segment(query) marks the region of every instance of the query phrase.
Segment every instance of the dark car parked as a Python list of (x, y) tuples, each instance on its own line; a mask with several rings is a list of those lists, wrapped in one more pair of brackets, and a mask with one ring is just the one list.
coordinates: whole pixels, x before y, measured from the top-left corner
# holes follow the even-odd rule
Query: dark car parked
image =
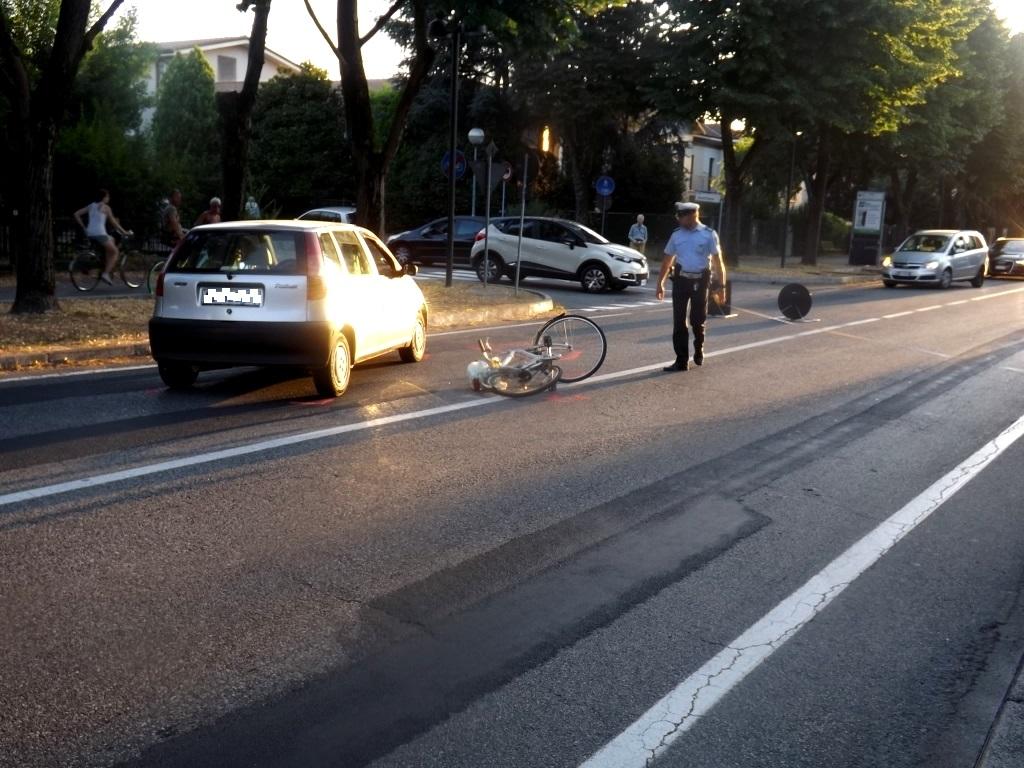
[[(444, 217), (430, 222), (418, 228), (398, 233), (388, 238), (387, 244), (400, 263), (416, 262), (424, 265), (445, 264), (447, 259), (447, 244), (448, 218)], [(475, 237), (484, 227), (485, 221), (484, 217), (465, 216), (455, 216), (454, 263), (462, 265), (469, 265), (471, 252)]]
[(1024, 238), (998, 238), (992, 246), (989, 255), (989, 273), (991, 277), (1024, 277)]

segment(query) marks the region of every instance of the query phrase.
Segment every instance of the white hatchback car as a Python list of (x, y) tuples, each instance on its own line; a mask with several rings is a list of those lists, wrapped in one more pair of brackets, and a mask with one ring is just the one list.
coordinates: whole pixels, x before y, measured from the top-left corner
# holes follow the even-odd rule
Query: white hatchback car
[(890, 255), (884, 258), (882, 264), (882, 278), (884, 286), (890, 289), (898, 284), (928, 284), (947, 289), (955, 281), (970, 281), (974, 287), (982, 287), (987, 273), (988, 249), (985, 239), (979, 232), (970, 230), (922, 230), (911, 235)]
[(245, 221), (194, 227), (171, 255), (157, 281), (154, 313), (149, 323), (150, 348), (162, 379), (172, 389), (192, 387), (200, 370), (244, 365), (301, 367), (309, 370), (322, 397), (341, 396), (348, 386), (352, 364), (397, 350), (404, 362), (421, 361), (426, 347), (427, 305), (419, 286), (414, 282), (415, 265), (402, 266), (373, 233), (354, 225), (306, 221)]
[(588, 227), (569, 220), (543, 217), (526, 217), (522, 224), (521, 258), (519, 241), (520, 217), (492, 219), (487, 239), (487, 259), (484, 252), (484, 233), (479, 233), (471, 251), (471, 263), (479, 278), (484, 280), (485, 266), (489, 269), (488, 281), (497, 281), (504, 275), (514, 279), (517, 260), (521, 259), (519, 266), (520, 277), (538, 277), (579, 281), (586, 292), (599, 292), (646, 285), (648, 278), (648, 264), (643, 254), (631, 248), (613, 243)]

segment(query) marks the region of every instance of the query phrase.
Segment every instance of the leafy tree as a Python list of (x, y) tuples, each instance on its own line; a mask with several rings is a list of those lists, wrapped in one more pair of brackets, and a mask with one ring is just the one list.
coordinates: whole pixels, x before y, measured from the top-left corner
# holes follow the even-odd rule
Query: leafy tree
[(14, 238), (17, 257), (16, 274), (17, 284), (12, 313), (39, 313), (58, 308), (53, 258), (54, 252), (52, 197), (54, 152), (61, 120), (83, 57), (123, 0), (112, 0), (95, 21), (90, 24), (91, 0), (62, 0), (55, 16), (51, 4), (20, 0), (0, 0), (0, 88), (8, 104), (8, 138), (11, 143), (11, 177), (20, 181), (9, 193), (14, 205), (24, 213), (15, 219)]
[(178, 187), (186, 199), (209, 198), (210, 190), (219, 187), (218, 168), (219, 148), (213, 71), (200, 51), (194, 49), (186, 55), (176, 54), (168, 64), (159, 81), (152, 131), (157, 176), (166, 181), (168, 187)]
[[(437, 53), (427, 33), (430, 21), (449, 14), (451, 9), (447, 3), (424, 0), (396, 0), (368, 33), (360, 37), (358, 23), (358, 0), (337, 0), (337, 41), (336, 45), (313, 13), (309, 1), (305, 0), (307, 9), (339, 59), (348, 133), (356, 169), (358, 193), (357, 204), (359, 222), (384, 232), (385, 184), (389, 168), (397, 153), (413, 102), (432, 71)], [(497, 39), (504, 37), (541, 42), (545, 45), (572, 28), (572, 10), (583, 9), (592, 12), (605, 5), (607, 0), (539, 0), (529, 3), (506, 3), (501, 0), (481, 0), (458, 3), (459, 17), (467, 29), (474, 29), (485, 23)], [(386, 131), (376, 129), (360, 48), (397, 15), (406, 21), (404, 41), (409, 51), (408, 72), (402, 84)], [(454, 35), (449, 35), (448, 44), (454, 44)], [(381, 144), (377, 139), (378, 135), (387, 136)]]
[(345, 125), (341, 93), (329, 82), (326, 71), (304, 62), (299, 73), (278, 75), (260, 88), (254, 110), (251, 165), (254, 182), (268, 192), (284, 212), (295, 214), (329, 200), (353, 200), (356, 193), (351, 154), (345, 140)]
[[(723, 127), (741, 119), (756, 137), (744, 161), (751, 165), (760, 150), (756, 132), (779, 135), (772, 125), (792, 132), (802, 128), (815, 147), (810, 193), (810, 221), (804, 260), (809, 263), (816, 261), (819, 227), (827, 192), (833, 148), (842, 135), (857, 133), (876, 135), (893, 131), (908, 120), (908, 109), (924, 102), (929, 89), (956, 73), (953, 46), (977, 25), (982, 0), (922, 0), (912, 3), (894, 3), (889, 0), (795, 0), (784, 5), (766, 0), (713, 0), (693, 3), (677, 0), (671, 3), (681, 22), (677, 64), (681, 81), (695, 83), (702, 103), (720, 117)], [(744, 189), (744, 169), (733, 153), (731, 133), (723, 131), (724, 171), (726, 175), (728, 220), (731, 225)]]

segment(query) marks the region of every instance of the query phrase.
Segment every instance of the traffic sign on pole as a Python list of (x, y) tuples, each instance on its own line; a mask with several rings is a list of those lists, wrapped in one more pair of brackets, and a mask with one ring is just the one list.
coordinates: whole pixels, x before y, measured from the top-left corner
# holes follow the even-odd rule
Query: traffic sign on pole
[(595, 188), (598, 194), (604, 196), (609, 196), (615, 191), (615, 182), (610, 176), (602, 175), (595, 181)]
[[(468, 165), (464, 153), (460, 150), (456, 150), (455, 178), (460, 180), (464, 176)], [(451, 155), (450, 151), (446, 151), (441, 162), (441, 170), (445, 177), (448, 177), (451, 163), (450, 159)]]

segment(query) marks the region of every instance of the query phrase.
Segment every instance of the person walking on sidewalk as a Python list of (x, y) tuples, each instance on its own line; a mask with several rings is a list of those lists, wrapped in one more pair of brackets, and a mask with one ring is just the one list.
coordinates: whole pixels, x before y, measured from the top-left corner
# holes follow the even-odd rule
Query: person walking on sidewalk
[(662, 370), (669, 372), (686, 371), (689, 363), (689, 332), (687, 326), (687, 312), (689, 308), (689, 325), (693, 332), (693, 360), (696, 365), (702, 365), (704, 358), (705, 329), (711, 282), (724, 285), (726, 277), (724, 263), (717, 233), (699, 221), (699, 204), (691, 202), (674, 204), (679, 227), (673, 231), (665, 247), (655, 295), (660, 302), (665, 296), (665, 283), (671, 271), (672, 275), (673, 332), (672, 336), (675, 362)]
[(635, 222), (631, 227), (628, 234), (629, 245), (642, 254), (646, 255), (645, 249), (648, 236), (648, 232), (647, 228), (644, 224), (644, 214), (638, 214)]
[[(117, 245), (107, 228), (107, 221), (122, 236), (128, 236), (130, 232), (124, 229), (115, 216), (109, 204), (110, 197), (107, 189), (99, 189), (93, 202), (75, 212), (73, 216), (90, 241), (103, 250), (104, 264), (100, 279), (108, 285), (112, 284), (111, 272), (117, 260), (119, 253)], [(83, 222), (82, 216), (87, 216), (87, 222)]]

